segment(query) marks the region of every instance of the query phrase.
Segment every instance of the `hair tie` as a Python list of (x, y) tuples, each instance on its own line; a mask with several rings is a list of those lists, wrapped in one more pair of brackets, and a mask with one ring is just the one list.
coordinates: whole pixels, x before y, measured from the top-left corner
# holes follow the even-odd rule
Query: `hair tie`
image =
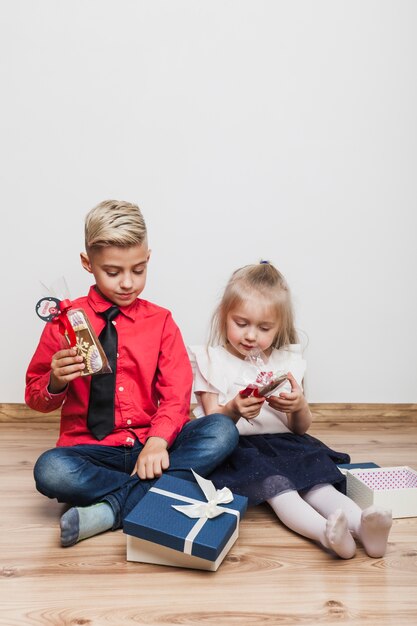
[(270, 264), (270, 261), (268, 260), (262, 260), (261, 259), (260, 264)]

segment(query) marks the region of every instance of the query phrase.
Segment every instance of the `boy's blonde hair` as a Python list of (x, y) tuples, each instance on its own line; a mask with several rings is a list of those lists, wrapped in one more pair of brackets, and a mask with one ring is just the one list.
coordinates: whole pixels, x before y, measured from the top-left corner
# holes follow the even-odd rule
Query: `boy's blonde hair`
[(128, 202), (113, 200), (105, 200), (89, 211), (85, 219), (85, 245), (87, 253), (93, 249), (108, 246), (131, 247), (129, 246), (140, 245), (147, 241), (147, 231), (145, 222), (141, 211), (137, 205)]
[(259, 296), (274, 308), (279, 322), (279, 329), (271, 347), (278, 348), (299, 342), (294, 323), (293, 308), (289, 288), (282, 274), (270, 262), (262, 262), (258, 264), (244, 266), (233, 273), (226, 287), (222, 298), (212, 317), (211, 330), (209, 338), (209, 345), (223, 345), (227, 344), (226, 327), (228, 314), (248, 298)]

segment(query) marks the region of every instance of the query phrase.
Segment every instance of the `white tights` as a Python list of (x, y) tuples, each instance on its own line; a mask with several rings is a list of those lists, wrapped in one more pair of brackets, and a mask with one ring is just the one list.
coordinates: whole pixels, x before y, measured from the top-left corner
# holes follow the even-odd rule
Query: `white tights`
[(283, 524), (294, 531), (308, 538), (320, 543), (326, 548), (330, 549), (342, 558), (348, 559), (354, 556), (356, 549), (354, 536), (359, 539), (368, 555), (377, 558), (384, 555), (392, 522), (391, 512), (372, 507), (362, 511), (356, 503), (329, 484), (317, 485), (301, 495), (296, 491), (286, 491), (268, 500), (269, 504)]

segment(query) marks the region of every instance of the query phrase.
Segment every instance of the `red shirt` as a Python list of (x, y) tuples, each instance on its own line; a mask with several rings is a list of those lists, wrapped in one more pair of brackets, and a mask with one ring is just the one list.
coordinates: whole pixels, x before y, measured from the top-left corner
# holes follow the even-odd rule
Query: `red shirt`
[[(46, 413), (58, 409), (62, 404), (60, 433), (57, 446), (69, 446), (79, 444), (101, 444), (110, 446), (133, 445), (136, 436), (143, 444), (151, 436), (163, 437), (171, 445), (189, 417), (192, 381), (191, 367), (181, 334), (169, 311), (145, 300), (139, 299), (127, 307), (120, 307), (120, 313), (115, 321), (118, 337), (118, 352), (115, 399), (115, 427), (112, 433), (100, 441), (96, 440), (87, 427), (87, 416), (91, 376), (80, 377), (70, 383), (62, 393), (50, 394), (47, 388), (49, 383), (52, 357), (56, 352), (68, 346), (65, 339), (60, 335), (56, 324), (47, 323), (27, 371), (25, 399), (28, 406), (37, 411)], [(73, 301), (73, 308), (83, 308), (98, 336), (106, 321), (97, 314), (109, 308), (110, 303), (91, 286), (88, 296)]]

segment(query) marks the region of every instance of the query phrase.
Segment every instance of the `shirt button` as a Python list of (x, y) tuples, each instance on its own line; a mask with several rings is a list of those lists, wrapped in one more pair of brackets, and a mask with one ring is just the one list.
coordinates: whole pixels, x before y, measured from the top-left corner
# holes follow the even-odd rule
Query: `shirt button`
[(112, 323), (115, 327), (116, 325), (116, 321), (114, 320), (113, 319)]
[(128, 419), (127, 422), (128, 426), (129, 425), (132, 423), (131, 419)]
[(124, 390), (124, 387), (122, 386), (121, 386), (117, 389), (121, 392), (125, 391)]
[(117, 352), (116, 357), (119, 358), (119, 353), (118, 354)]

